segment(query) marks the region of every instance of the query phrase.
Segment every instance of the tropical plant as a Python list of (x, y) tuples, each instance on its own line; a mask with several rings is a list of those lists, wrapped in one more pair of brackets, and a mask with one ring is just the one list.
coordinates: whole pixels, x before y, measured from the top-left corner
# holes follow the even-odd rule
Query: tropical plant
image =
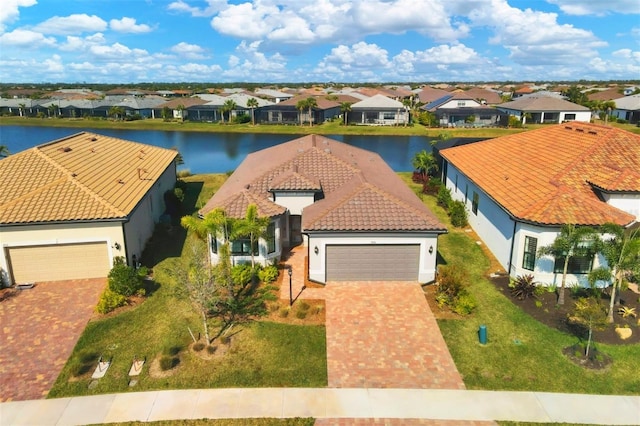
[(302, 112), (307, 109), (308, 118), (310, 126), (313, 126), (313, 108), (317, 108), (317, 100), (313, 97), (308, 97), (308, 98), (301, 100), (296, 103), (296, 107), (300, 112), (300, 125), (302, 125)]
[(233, 99), (227, 99), (223, 104), (221, 108), (222, 123), (224, 123), (224, 114), (226, 113), (229, 115), (228, 120), (229, 123), (231, 120), (231, 115), (232, 111), (236, 109), (237, 105)]
[(249, 98), (246, 105), (251, 111), (251, 119), (252, 125), (255, 125), (255, 118), (254, 111), (259, 105), (257, 99), (253, 98)]
[(521, 276), (517, 276), (516, 278), (510, 286), (510, 290), (512, 295), (520, 300), (526, 299), (530, 297), (532, 298), (536, 298), (537, 284), (534, 279), (534, 275), (529, 274)]
[(118, 120), (122, 118), (123, 117), (125, 112), (123, 107), (119, 106), (113, 106), (109, 109), (108, 114), (109, 116), (114, 118), (114, 120)]
[(421, 150), (415, 154), (412, 160), (412, 166), (421, 174), (423, 182), (427, 181), (428, 177), (431, 172), (437, 171), (438, 168), (436, 160), (432, 152), (428, 152), (425, 150)]
[(623, 306), (618, 308), (618, 314), (625, 318), (631, 317), (635, 318), (637, 316), (635, 307), (634, 307)]
[(171, 117), (171, 109), (167, 106), (166, 106), (162, 108), (161, 112), (161, 116), (164, 121), (169, 121)]
[(258, 214), (258, 209), (256, 204), (250, 204), (247, 208), (244, 218), (236, 221), (235, 223), (233, 235), (231, 237), (232, 239), (244, 237), (249, 239), (250, 243), (251, 263), (253, 269), (255, 266), (255, 261), (253, 247), (258, 244), (259, 239), (266, 237), (267, 228), (270, 222), (269, 217), (260, 217)]
[(184, 122), (184, 117), (185, 113), (184, 112), (186, 109), (184, 105), (183, 104), (179, 104), (176, 108), (176, 109), (179, 113), (181, 120), (181, 122)]
[(556, 259), (563, 259), (563, 268), (561, 284), (559, 291), (558, 304), (563, 305), (565, 301), (565, 295), (566, 279), (570, 260), (575, 257), (589, 256), (598, 251), (598, 244), (599, 240), (597, 232), (593, 228), (582, 226), (578, 226), (571, 224), (566, 224), (561, 227), (560, 233), (550, 245), (541, 247), (538, 251), (539, 256), (551, 256)]
[(23, 117), (25, 115), (25, 111), (26, 105), (25, 103), (20, 103), (19, 106), (19, 113), (20, 117)]
[(442, 207), (447, 210), (449, 209), (451, 204), (453, 201), (450, 188), (449, 189), (445, 187), (447, 186), (443, 185), (439, 188), (437, 195), (437, 203)]
[(624, 278), (626, 273), (640, 274), (640, 226), (633, 229), (626, 229), (619, 225), (609, 223), (602, 226), (601, 231), (604, 235), (600, 251), (605, 259), (612, 276), (613, 280), (611, 287), (610, 304), (608, 314), (608, 319), (612, 324), (615, 305), (619, 304), (619, 294), (623, 284)]
[(115, 258), (114, 265), (108, 275), (108, 287), (112, 292), (128, 297), (140, 292), (143, 291), (143, 281), (142, 277), (133, 267), (126, 265), (122, 257)]
[(9, 156), (10, 154), (10, 152), (7, 146), (5, 145), (0, 145), (0, 158), (4, 158)]
[(608, 324), (606, 312), (595, 297), (587, 297), (585, 298), (580, 298), (575, 302), (574, 312), (570, 315), (569, 320), (570, 322), (581, 325), (587, 328), (588, 332), (588, 340), (585, 352), (585, 357), (589, 358), (589, 354), (592, 338), (592, 334), (593, 330), (603, 330)]
[(451, 221), (452, 225), (459, 228), (464, 227), (468, 225), (468, 216), (467, 211), (465, 205), (462, 201), (456, 200), (449, 203), (449, 214)]
[(345, 126), (348, 125), (348, 113), (351, 112), (352, 108), (351, 109), (352, 103), (350, 102), (342, 102), (340, 105), (340, 110), (343, 115), (343, 123)]

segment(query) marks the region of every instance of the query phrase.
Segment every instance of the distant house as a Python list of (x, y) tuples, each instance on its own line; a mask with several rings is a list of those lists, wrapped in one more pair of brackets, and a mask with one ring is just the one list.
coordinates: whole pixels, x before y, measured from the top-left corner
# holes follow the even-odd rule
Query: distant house
[(633, 124), (640, 123), (640, 93), (635, 95), (631, 95), (620, 98), (614, 100), (616, 107), (611, 113), (611, 115), (617, 118), (623, 119)]
[(437, 120), (440, 126), (445, 127), (476, 127), (503, 126), (507, 124), (507, 115), (499, 110), (481, 103), (481, 99), (473, 98), (474, 92), (470, 95), (466, 92), (450, 93), (423, 106), (422, 109), (435, 114)]
[(295, 95), (277, 90), (269, 89), (256, 89), (254, 93), (256, 96), (267, 100), (273, 103), (278, 103), (290, 99)]
[[(257, 206), (259, 215), (271, 218), (266, 237), (253, 247), (247, 239), (231, 240), (232, 262), (249, 262), (252, 251), (258, 263), (278, 262), (284, 250), (302, 243), (307, 248), (308, 279), (318, 282), (361, 280), (394, 280), (430, 282), (435, 276), (438, 235), (446, 232), (445, 228), (422, 202), (376, 153), (364, 150), (319, 135), (309, 135), (250, 154), (199, 212), (203, 216), (217, 208), (222, 208), (229, 217), (243, 218), (250, 203)], [(224, 235), (214, 235), (210, 240), (210, 254), (213, 262), (218, 262), (218, 249)]]
[[(538, 249), (553, 242), (563, 224), (571, 224), (597, 227), (608, 222), (628, 226), (640, 220), (640, 136), (617, 128), (577, 122), (571, 122), (442, 150), (444, 182), (451, 191), (453, 198), (464, 203), (469, 213), (469, 223), (503, 268), (513, 277), (532, 273), (537, 281), (549, 284), (559, 284), (562, 274), (563, 260), (537, 256)], [(583, 258), (574, 258), (570, 263), (568, 282), (586, 286), (588, 271), (604, 263), (604, 259), (593, 255)]]
[(451, 93), (445, 90), (432, 88), (433, 87), (426, 87), (421, 90), (417, 92), (417, 99), (420, 103), (424, 104), (428, 104), (451, 94)]
[(90, 133), (83, 132), (29, 149), (0, 160), (0, 179), (3, 183), (3, 190), (0, 195), (0, 274), (4, 285), (20, 283), (106, 277), (116, 257), (124, 257), (130, 263), (139, 258), (157, 223), (165, 212), (164, 193), (173, 189), (176, 179), (175, 151)]
[(348, 114), (348, 123), (359, 125), (407, 125), (410, 121), (410, 115), (408, 110), (403, 103), (387, 97), (381, 94), (378, 94), (371, 97), (355, 103), (351, 105), (351, 110)]
[[(329, 100), (326, 95), (318, 96), (302, 95), (298, 95), (285, 101), (282, 101), (276, 104), (265, 106), (256, 111), (256, 122), (263, 124), (294, 124), (307, 123), (311, 120), (312, 124), (320, 124), (339, 116), (340, 114), (340, 105), (337, 101)], [(312, 109), (311, 118), (307, 109), (301, 110), (297, 109), (298, 102), (306, 99), (312, 96), (316, 101), (317, 106)]]
[(567, 121), (574, 121), (589, 122), (591, 118), (591, 112), (589, 108), (561, 99), (550, 97), (524, 96), (516, 100), (497, 105), (497, 109), (511, 116), (517, 117), (523, 124), (530, 123), (540, 124), (547, 123), (561, 123)]

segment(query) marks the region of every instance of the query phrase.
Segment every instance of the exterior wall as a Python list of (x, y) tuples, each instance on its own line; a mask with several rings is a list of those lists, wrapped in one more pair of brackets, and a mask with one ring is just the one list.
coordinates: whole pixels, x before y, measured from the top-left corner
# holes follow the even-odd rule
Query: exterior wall
[[(426, 283), (435, 280), (437, 247), (437, 234), (411, 234), (393, 233), (385, 234), (365, 233), (361, 234), (345, 233), (314, 233), (307, 235), (306, 239), (309, 249), (308, 263), (309, 267), (309, 279), (321, 283), (326, 283), (326, 246), (334, 244), (351, 245), (390, 244), (420, 244), (420, 261), (418, 275), (419, 282)], [(433, 252), (429, 253), (429, 247), (433, 247)], [(314, 253), (317, 246), (318, 254)]]
[[(95, 222), (91, 223), (77, 223), (42, 225), (11, 226), (3, 227), (0, 233), (0, 274), (4, 285), (9, 285), (8, 278), (8, 264), (6, 256), (6, 248), (20, 246), (84, 243), (89, 242), (106, 242), (109, 250), (109, 260), (112, 265), (114, 257), (125, 255), (125, 241), (121, 222)], [(116, 249), (116, 242), (120, 249)]]
[(602, 196), (607, 203), (619, 209), (629, 213), (635, 216), (637, 221), (640, 221), (640, 194), (631, 194), (633, 193), (625, 194), (618, 193), (616, 194), (611, 194), (601, 193)]
[(479, 107), (481, 104), (474, 100), (470, 99), (452, 99), (441, 105), (436, 108), (441, 109), (450, 109), (454, 108), (473, 107)]
[(147, 241), (152, 235), (156, 224), (165, 211), (164, 194), (167, 190), (173, 190), (176, 179), (175, 163), (172, 163), (154, 184), (136, 207), (124, 226), (126, 243), (126, 252), (127, 262), (131, 265), (132, 256), (140, 257)]
[[(523, 268), (525, 238), (526, 236), (537, 238), (537, 249), (546, 246), (551, 245), (560, 232), (560, 228), (536, 226), (531, 224), (517, 223), (516, 234), (514, 245), (514, 251), (513, 264), (510, 275), (514, 277), (519, 275), (532, 274), (537, 282), (546, 285), (555, 285), (560, 286), (562, 279), (562, 273), (554, 273), (554, 264), (555, 260), (552, 256), (536, 257), (535, 266), (533, 271)], [(566, 281), (566, 287), (577, 285), (584, 287), (589, 287), (588, 279), (586, 274), (567, 274)], [(606, 261), (599, 255), (594, 258), (593, 269), (602, 266), (606, 266)]]
[[(591, 111), (576, 111), (572, 112), (561, 112), (560, 115), (560, 122), (569, 121), (571, 121), (590, 122), (591, 118)], [(575, 114), (575, 118), (567, 118), (567, 114)]]
[[(347, 118), (349, 123), (361, 125), (402, 125), (409, 122), (409, 116), (404, 107), (397, 109), (359, 109), (355, 108), (349, 113)], [(394, 118), (385, 118), (385, 114), (392, 114)]]
[(315, 192), (274, 192), (274, 199), (275, 203), (288, 209), (290, 214), (297, 215), (301, 215), (304, 208), (314, 203), (315, 199)]
[[(511, 255), (511, 247), (514, 228), (514, 220), (497, 204), (464, 175), (457, 170), (452, 164), (447, 164), (446, 187), (450, 189), (454, 200), (462, 201), (466, 207), (470, 225), (497, 259), (502, 267), (509, 271)], [(478, 193), (479, 201), (477, 215), (472, 212), (473, 192)], [(465, 200), (465, 190), (467, 195)]]

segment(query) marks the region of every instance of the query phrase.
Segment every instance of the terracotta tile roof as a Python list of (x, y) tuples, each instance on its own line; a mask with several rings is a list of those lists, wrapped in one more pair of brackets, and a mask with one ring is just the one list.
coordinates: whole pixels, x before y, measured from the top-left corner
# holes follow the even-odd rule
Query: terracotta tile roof
[[(443, 232), (445, 228), (422, 202), (387, 165), (378, 154), (355, 147), (318, 135), (308, 135), (249, 155), (199, 213), (203, 215), (221, 206), (231, 217), (243, 217), (250, 202), (255, 202), (261, 216), (273, 216), (284, 213), (284, 208), (272, 202), (271, 190), (322, 190), (324, 198), (303, 210), (303, 228), (308, 231), (325, 230), (359, 231), (364, 230), (395, 231), (432, 231)], [(239, 196), (243, 192), (254, 196), (251, 200), (247, 195)]]
[(508, 109), (524, 111), (589, 111), (589, 108), (561, 99), (553, 97), (543, 96), (538, 97), (534, 96), (528, 96), (519, 98), (513, 101), (497, 105), (498, 108), (503, 109)]
[(600, 225), (611, 221), (625, 226), (635, 220), (633, 216), (602, 201), (594, 189), (594, 185), (612, 192), (640, 192), (640, 136), (617, 128), (585, 123), (574, 123), (554, 125), (535, 130), (443, 150), (439, 154), (480, 187), (515, 218), (526, 221), (549, 225), (569, 223), (583, 225)]
[(85, 132), (35, 147), (0, 160), (0, 181), (5, 184), (0, 194), (0, 224), (10, 224), (67, 221), (121, 219), (129, 215), (159, 177), (171, 164), (177, 155), (175, 151)]
[(607, 101), (621, 98), (624, 96), (618, 88), (609, 88), (609, 89), (592, 93), (587, 96), (590, 101)]

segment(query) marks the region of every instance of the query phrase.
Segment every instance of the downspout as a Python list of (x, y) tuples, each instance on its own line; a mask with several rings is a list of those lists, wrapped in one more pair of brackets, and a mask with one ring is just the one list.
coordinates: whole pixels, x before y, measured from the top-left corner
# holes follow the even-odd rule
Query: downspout
[(510, 273), (512, 264), (513, 256), (515, 241), (515, 237), (517, 222), (515, 219), (514, 222), (512, 238), (509, 261), (507, 274), (510, 276)]

